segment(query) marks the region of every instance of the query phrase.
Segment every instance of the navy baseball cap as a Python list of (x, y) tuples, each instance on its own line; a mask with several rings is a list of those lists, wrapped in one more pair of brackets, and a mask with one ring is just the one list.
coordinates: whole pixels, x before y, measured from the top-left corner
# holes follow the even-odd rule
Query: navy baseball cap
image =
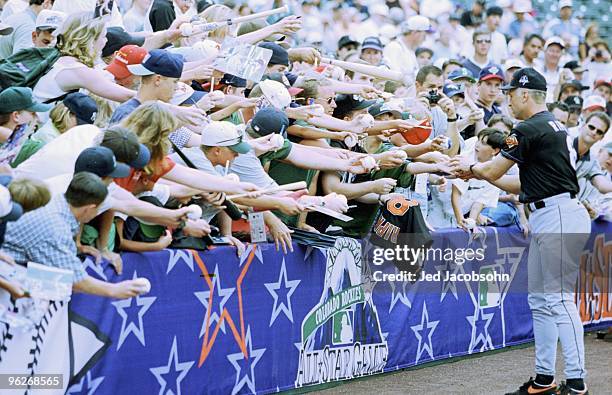
[(123, 178), (129, 176), (130, 172), (130, 167), (125, 164), (116, 161), (113, 151), (106, 147), (99, 146), (87, 148), (80, 153), (76, 161), (74, 170), (75, 174), (84, 171), (93, 173), (101, 177)]
[(448, 75), (448, 79), (452, 81), (456, 81), (462, 79), (466, 79), (471, 80), (469, 81), (473, 83), (477, 81), (476, 80), (473, 75), (467, 68), (463, 67), (458, 69), (454, 70)]
[(271, 106), (260, 109), (255, 115), (251, 121), (250, 126), (253, 131), (260, 136), (264, 136), (275, 133), (286, 136), (287, 132), (286, 131), (290, 124), (288, 117), (284, 112)]
[(446, 96), (450, 98), (458, 94), (464, 94), (464, 88), (462, 84), (448, 83), (446, 84), (445, 84), (443, 88), (443, 92)]
[(547, 85), (545, 77), (533, 68), (527, 67), (529, 68), (523, 68), (514, 73), (513, 77), (509, 85), (502, 86), (502, 90), (506, 91), (518, 88), (521, 88), (546, 92), (547, 90)]
[(75, 114), (77, 122), (77, 125), (93, 124), (95, 121), (98, 109), (95, 100), (87, 95), (79, 92), (74, 92), (67, 95), (63, 102), (64, 105), (69, 109), (71, 113)]
[(351, 45), (358, 47), (360, 43), (354, 39), (347, 35), (345, 35), (340, 38), (337, 45), (338, 49), (342, 49), (344, 47)]
[(375, 117), (385, 114), (393, 114), (396, 118), (401, 119), (403, 113), (399, 109), (392, 106), (386, 103), (377, 103), (373, 105), (368, 109), (369, 114)]
[(337, 106), (334, 110), (333, 115), (334, 117), (342, 119), (345, 116), (350, 112), (365, 109), (377, 103), (377, 100), (366, 100), (359, 96), (343, 94), (339, 94), (341, 95), (337, 95), (335, 99)]
[(498, 79), (504, 82), (504, 74), (501, 66), (495, 64), (491, 64), (486, 66), (481, 71), (479, 75), (479, 81), (485, 81), (493, 79)]
[(273, 42), (265, 42), (257, 45), (262, 48), (268, 49), (272, 51), (272, 56), (268, 64), (268, 66), (276, 65), (280, 65), (289, 66), (289, 59), (288, 52), (284, 48), (277, 44)]
[(184, 62), (182, 55), (172, 53), (162, 49), (157, 49), (149, 52), (143, 59), (142, 64), (127, 65), (128, 70), (135, 75), (143, 76), (156, 74), (170, 78), (180, 78), (183, 70)]
[(145, 38), (143, 37), (136, 37), (129, 33), (121, 27), (116, 26), (107, 28), (107, 32), (106, 35), (107, 41), (102, 51), (102, 57), (106, 57), (112, 55), (126, 45), (134, 45), (141, 46), (144, 44)]
[(368, 49), (374, 49), (382, 52), (383, 50), (383, 46), (381, 40), (377, 37), (368, 37), (366, 38), (365, 38), (361, 46), (361, 50)]
[(576, 109), (581, 110), (583, 105), (584, 100), (581, 96), (573, 95), (572, 96), (568, 96), (564, 101), (564, 103), (568, 105), (571, 109)]
[(224, 85), (231, 86), (239, 88), (246, 88), (247, 84), (246, 80), (231, 74), (224, 74), (224, 75), (220, 81), (220, 83)]

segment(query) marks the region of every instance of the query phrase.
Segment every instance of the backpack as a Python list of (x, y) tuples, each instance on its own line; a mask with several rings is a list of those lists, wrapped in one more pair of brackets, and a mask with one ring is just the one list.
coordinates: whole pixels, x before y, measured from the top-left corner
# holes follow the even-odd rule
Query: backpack
[(12, 87), (28, 87), (33, 88), (42, 76), (48, 72), (61, 55), (57, 48), (28, 48), (21, 50), (5, 59), (0, 60), (0, 91)]

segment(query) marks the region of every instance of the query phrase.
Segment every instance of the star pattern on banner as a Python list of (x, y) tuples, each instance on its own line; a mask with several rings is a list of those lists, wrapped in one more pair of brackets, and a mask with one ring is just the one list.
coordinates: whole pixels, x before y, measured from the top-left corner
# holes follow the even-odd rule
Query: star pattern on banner
[(192, 272), (194, 271), (193, 254), (190, 250), (172, 249), (167, 250), (170, 254), (168, 261), (168, 265), (166, 273), (168, 275), (179, 261), (183, 261), (189, 268)]
[(248, 259), (250, 255), (254, 252), (255, 256), (263, 265), (263, 258), (261, 248), (256, 244), (247, 244), (244, 252), (239, 258), (239, 267), (243, 267), (242, 266)]
[(267, 348), (253, 349), (250, 325), (247, 329), (245, 341), (247, 350), (247, 354), (246, 355), (242, 352), (227, 355), (227, 358), (235, 369), (236, 371), (236, 380), (232, 391), (232, 395), (237, 394), (246, 385), (252, 393), (256, 393), (255, 378), (255, 367), (263, 355)]
[(421, 322), (419, 325), (410, 326), (418, 340), (417, 353), (415, 363), (418, 363), (423, 353), (426, 352), (433, 361), (434, 357), (432, 342), (432, 336), (436, 328), (440, 321), (430, 321), (427, 310), (426, 304), (424, 301), (422, 313)]
[[(118, 351), (130, 333), (133, 333), (141, 344), (145, 347), (145, 337), (144, 332), (143, 317), (157, 298), (155, 297), (143, 297), (139, 295), (138, 296), (113, 302), (110, 303), (116, 308), (117, 312), (122, 318), (122, 322), (120, 334), (117, 346)], [(133, 275), (133, 279), (137, 278), (136, 270)]]
[(181, 395), (181, 382), (185, 377), (195, 362), (193, 361), (183, 362), (179, 362), (177, 343), (176, 335), (175, 335), (171, 348), (167, 363), (166, 365), (152, 368), (149, 369), (153, 375), (154, 375), (161, 387), (159, 393), (161, 395)]
[(451, 261), (446, 261), (441, 265), (435, 265), (436, 271), (442, 273), (442, 289), (440, 297), (440, 302), (442, 303), (449, 291), (450, 291), (456, 300), (458, 300), (457, 286), (455, 281), (446, 280), (446, 273), (450, 273), (455, 274), (462, 270), (461, 266), (455, 264)]
[(102, 279), (106, 281), (108, 281), (107, 277), (104, 273), (103, 265), (101, 264), (95, 264), (95, 262), (90, 258), (86, 258), (84, 262), (85, 269), (90, 269)]
[[(279, 274), (278, 281), (274, 283), (264, 283), (265, 287), (272, 296), (274, 300), (274, 303), (270, 320), (269, 327), (271, 327), (281, 312), (288, 318), (291, 323), (293, 323), (293, 317), (291, 301), (291, 297), (302, 280), (288, 280), (286, 268), (285, 259), (283, 258)], [(279, 301), (279, 294), (282, 294), (282, 300)]]
[[(220, 322), (221, 315), (225, 305), (230, 296), (234, 293), (235, 288), (227, 288), (223, 289), (221, 285), (221, 279), (219, 273), (218, 266), (215, 266), (213, 281), (213, 291), (202, 291), (194, 292), (194, 294), (205, 307), (207, 312), (212, 309), (213, 311), (210, 315), (210, 324), (216, 323)], [(220, 298), (220, 302), (212, 304), (214, 298), (210, 298), (211, 292), (215, 292), (215, 296)], [(220, 323), (220, 328), (223, 333), (226, 333), (225, 322)], [(200, 339), (205, 334), (205, 325), (203, 325), (199, 335)], [(214, 309), (215, 305), (219, 309)]]
[(492, 340), (488, 332), (488, 328), (495, 313), (484, 313), (484, 310), (477, 307), (475, 310), (473, 315), (466, 316), (466, 320), (471, 324), (471, 338), (468, 350), (470, 354), (473, 352), (477, 345), (482, 343), (482, 345), (478, 351), (480, 352), (493, 348)]
[(102, 376), (92, 379), (91, 372), (87, 372), (87, 374), (77, 383), (72, 386), (67, 390), (66, 395), (90, 395), (94, 394), (97, 389), (105, 378), (106, 377)]
[[(408, 285), (408, 281), (403, 281), (401, 287), (401, 291), (396, 281), (389, 281), (391, 289), (391, 302), (389, 308), (389, 314), (395, 306), (398, 301), (405, 305), (406, 307), (411, 308), (411, 303), (406, 293), (406, 288)], [(397, 268), (395, 268), (395, 273), (398, 274), (399, 272)]]

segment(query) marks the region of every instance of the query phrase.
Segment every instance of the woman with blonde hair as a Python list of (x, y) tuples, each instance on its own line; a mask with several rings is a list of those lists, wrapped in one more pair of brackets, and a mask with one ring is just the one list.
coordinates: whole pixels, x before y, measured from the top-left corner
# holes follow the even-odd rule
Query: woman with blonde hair
[(91, 13), (78, 13), (69, 16), (64, 23), (58, 36), (56, 47), (60, 53), (60, 57), (53, 65), (49, 72), (38, 81), (33, 90), (35, 99), (44, 102), (51, 102), (62, 97), (68, 92), (80, 89), (86, 89), (95, 94), (107, 99), (120, 102), (126, 101), (135, 95), (135, 91), (123, 87), (115, 83), (102, 71), (94, 67), (100, 56), (102, 50), (106, 43), (106, 33), (105, 22), (99, 18), (92, 19)]

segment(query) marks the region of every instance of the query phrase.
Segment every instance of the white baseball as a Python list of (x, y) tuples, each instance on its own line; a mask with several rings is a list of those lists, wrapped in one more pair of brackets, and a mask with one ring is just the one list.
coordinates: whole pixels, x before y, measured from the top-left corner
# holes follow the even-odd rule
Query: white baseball
[(357, 140), (354, 135), (349, 135), (345, 137), (344, 142), (348, 148), (351, 148), (357, 145)]
[(375, 121), (373, 116), (369, 114), (364, 114), (360, 116), (359, 121), (359, 122), (362, 126), (367, 127), (371, 126), (374, 122)]
[(151, 284), (149, 280), (146, 278), (138, 278), (134, 280), (134, 282), (140, 289), (141, 287), (141, 294), (145, 294), (151, 291)]
[(377, 162), (376, 164), (376, 160), (373, 157), (369, 156), (365, 156), (360, 160), (362, 164), (365, 169), (370, 170), (376, 168)]
[(180, 26), (181, 35), (185, 37), (191, 36), (193, 33), (193, 26), (189, 23), (185, 23)]
[(225, 178), (235, 182), (239, 182), (240, 180), (239, 176), (235, 174), (231, 173), (230, 173), (226, 175), (225, 174)]
[(395, 150), (394, 153), (395, 156), (402, 159), (402, 160), (406, 160), (408, 157), (407, 153), (405, 151), (401, 150)]
[(273, 146), (275, 150), (277, 150), (283, 147), (285, 140), (280, 134), (275, 134), (271, 137), (270, 141)]
[(187, 216), (189, 219), (194, 220), (200, 219), (202, 215), (202, 210), (200, 206), (193, 204), (188, 206), (189, 212), (188, 210)]
[(471, 218), (468, 218), (464, 220), (465, 225), (467, 229), (472, 229), (476, 227), (476, 222), (475, 220)]

